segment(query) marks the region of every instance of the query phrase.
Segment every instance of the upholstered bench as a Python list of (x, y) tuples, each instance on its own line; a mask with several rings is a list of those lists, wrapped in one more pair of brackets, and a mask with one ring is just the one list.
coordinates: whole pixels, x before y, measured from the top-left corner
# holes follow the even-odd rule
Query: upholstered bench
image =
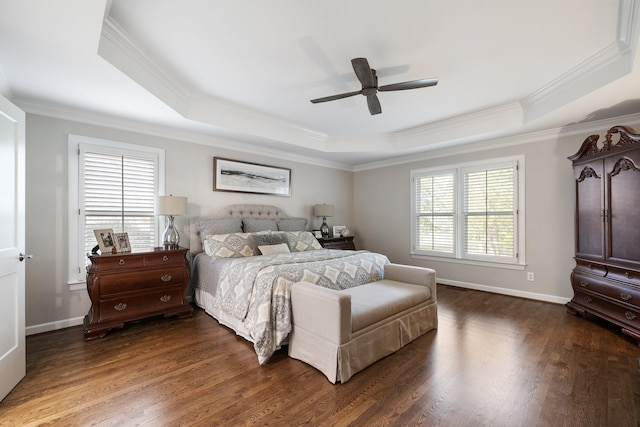
[(383, 280), (339, 291), (304, 282), (295, 283), (291, 288), (292, 330), (289, 336), (289, 356), (302, 361), (320, 370), (332, 383), (348, 381), (353, 375), (380, 359), (396, 351), (416, 338), (437, 327), (437, 313), (435, 271), (431, 269), (397, 264), (385, 265)]

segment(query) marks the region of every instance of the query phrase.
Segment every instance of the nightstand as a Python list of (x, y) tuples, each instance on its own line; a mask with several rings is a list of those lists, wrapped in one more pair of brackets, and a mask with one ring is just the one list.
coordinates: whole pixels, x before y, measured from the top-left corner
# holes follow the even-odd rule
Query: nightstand
[(322, 238), (318, 238), (319, 243), (326, 249), (333, 249), (354, 250), (356, 249), (353, 240), (355, 236), (346, 236), (342, 237)]
[(187, 317), (192, 315), (193, 309), (186, 299), (186, 294), (189, 278), (189, 266), (186, 256), (188, 249), (184, 248), (170, 249), (156, 248), (148, 251), (112, 254), (90, 255), (91, 264), (88, 269), (87, 278), (87, 289), (93, 305), (84, 319), (84, 339), (89, 340), (104, 337), (110, 329), (123, 327), (124, 323), (157, 315)]

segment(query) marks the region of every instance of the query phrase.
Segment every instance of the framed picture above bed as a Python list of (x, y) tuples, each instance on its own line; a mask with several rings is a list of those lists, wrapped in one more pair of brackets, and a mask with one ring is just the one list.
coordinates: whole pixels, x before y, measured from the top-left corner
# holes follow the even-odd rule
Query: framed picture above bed
[(214, 157), (213, 183), (214, 191), (223, 191), (267, 194), (281, 196), (291, 196), (291, 169), (276, 167), (222, 158)]

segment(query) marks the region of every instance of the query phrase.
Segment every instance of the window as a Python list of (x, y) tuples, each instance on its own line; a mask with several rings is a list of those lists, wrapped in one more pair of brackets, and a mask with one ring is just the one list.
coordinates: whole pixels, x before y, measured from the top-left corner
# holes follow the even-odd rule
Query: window
[(88, 261), (86, 256), (97, 243), (92, 230), (108, 228), (118, 232), (128, 232), (132, 249), (155, 247), (157, 242), (158, 221), (154, 214), (154, 197), (163, 185), (164, 150), (148, 147), (70, 135), (69, 140), (69, 165), (70, 234), (69, 279), (70, 283), (85, 282), (85, 267)]
[(412, 254), (480, 261), (514, 264), (524, 263), (523, 227), (524, 219), (521, 215), (524, 197), (523, 168), (524, 161), (522, 157), (453, 166), (447, 168), (412, 170)]

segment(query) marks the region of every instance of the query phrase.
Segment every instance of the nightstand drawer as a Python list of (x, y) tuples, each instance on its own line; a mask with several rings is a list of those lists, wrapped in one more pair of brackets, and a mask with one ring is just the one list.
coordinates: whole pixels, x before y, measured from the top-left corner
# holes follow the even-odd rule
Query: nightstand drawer
[(132, 268), (141, 267), (144, 265), (142, 257), (134, 256), (127, 256), (107, 255), (100, 259), (99, 270), (103, 272), (106, 271), (119, 271), (128, 270)]
[(136, 272), (100, 276), (99, 282), (100, 296), (108, 295), (118, 293), (142, 290), (158, 287), (162, 287), (186, 283), (185, 272), (184, 267), (176, 267), (172, 268), (165, 268), (150, 270), (143, 270)]
[(179, 266), (183, 265), (185, 261), (183, 252), (177, 252), (163, 251), (165, 252), (154, 254), (148, 254), (144, 256), (144, 264), (148, 266), (173, 265)]
[(156, 292), (102, 300), (99, 303), (100, 321), (121, 319), (138, 318), (142, 315), (153, 314), (155, 311), (160, 313), (171, 307), (183, 305), (183, 290), (181, 286), (177, 286), (165, 289), (160, 292)]

